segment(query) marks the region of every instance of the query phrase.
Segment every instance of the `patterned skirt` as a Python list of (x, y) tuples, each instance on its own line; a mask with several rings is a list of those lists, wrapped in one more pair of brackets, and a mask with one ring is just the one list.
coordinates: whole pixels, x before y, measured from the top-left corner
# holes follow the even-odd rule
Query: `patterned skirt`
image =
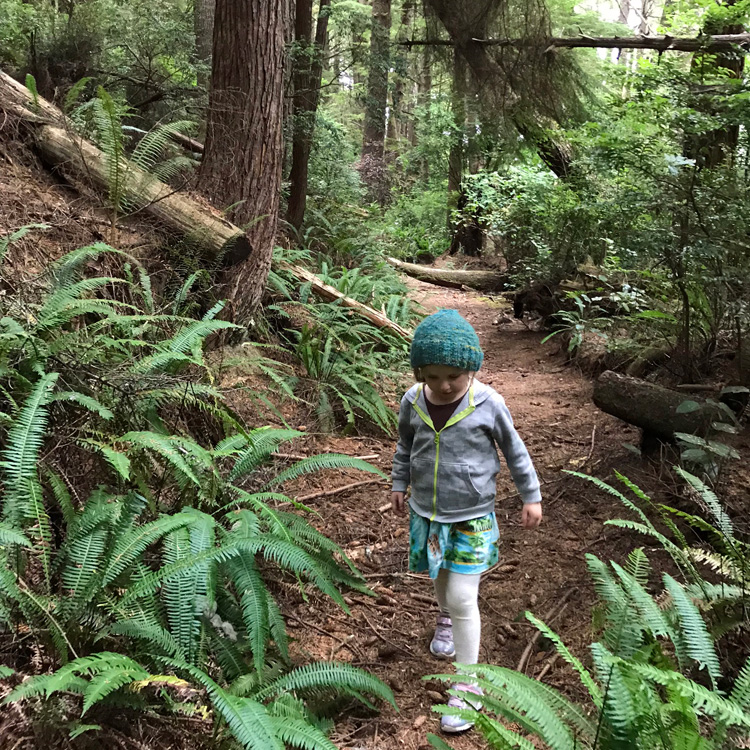
[(428, 572), (431, 579), (437, 578), (440, 568), (463, 574), (477, 574), (485, 571), (498, 562), (498, 548), (499, 530), (494, 512), (478, 518), (452, 524), (433, 521), (423, 517), (410, 510), (410, 541), (409, 570), (416, 572)]

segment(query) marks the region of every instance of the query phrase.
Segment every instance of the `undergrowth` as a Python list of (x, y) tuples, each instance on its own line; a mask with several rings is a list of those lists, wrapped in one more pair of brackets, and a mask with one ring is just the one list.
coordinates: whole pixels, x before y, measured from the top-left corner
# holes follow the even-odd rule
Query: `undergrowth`
[[(651, 568), (643, 547), (632, 551), (625, 565), (606, 563), (592, 554), (586, 554), (587, 566), (600, 602), (600, 638), (590, 646), (591, 668), (570, 652), (555, 631), (528, 611), (525, 616), (553, 646), (578, 677), (587, 695), (586, 704), (573, 703), (557, 690), (536, 679), (510, 669), (487, 665), (460, 665), (484, 691), (484, 710), (436, 708), (439, 712), (457, 714), (472, 721), (491, 747), (503, 750), (533, 750), (539, 741), (553, 750), (636, 748), (647, 750), (717, 749), (743, 747), (750, 731), (750, 660), (746, 659), (736, 672), (728, 674), (719, 657), (728, 633), (745, 631), (748, 620), (750, 552), (746, 541), (740, 538), (714, 492), (700, 479), (677, 468), (687, 485), (687, 495), (699, 505), (698, 515), (656, 504), (625, 476), (617, 475), (636, 500), (593, 476), (575, 474), (618, 498), (637, 520), (612, 520), (608, 523), (649, 537), (669, 554), (683, 582), (664, 572), (659, 590), (652, 594)], [(679, 524), (694, 528), (704, 534), (705, 544), (690, 544)], [(658, 530), (646, 511), (656, 512), (667, 533)], [(451, 747), (438, 737), (429, 737), (434, 748)], [(455, 680), (455, 676), (441, 674), (440, 679)]]
[[(279, 472), (263, 468), (281, 443), (302, 435), (295, 430), (266, 427), (247, 430), (225, 402), (203, 353), (207, 338), (234, 325), (218, 319), (221, 302), (197, 320), (182, 313), (190, 279), (172, 302), (158, 304), (148, 275), (135, 260), (104, 244), (74, 250), (27, 284), (14, 286), (0, 278), (6, 293), (0, 328), (0, 471), (2, 478), (0, 537), (0, 623), (4, 677), (13, 688), (5, 703), (30, 702), (40, 719), (29, 730), (65, 743), (84, 735), (111, 736), (113, 710), (197, 716), (212, 721), (217, 742), (228, 736), (245, 748), (334, 748), (325, 735), (331, 724), (314, 713), (321, 695), (347, 696), (369, 705), (372, 699), (394, 702), (390, 690), (376, 678), (351, 666), (333, 663), (293, 664), (277, 595), (280, 581), (299, 590), (301, 596), (325, 595), (347, 610), (341, 591), (347, 587), (367, 592), (363, 579), (341, 550), (304, 519), (309, 509), (281, 493), (283, 483), (320, 469), (345, 468), (381, 473), (366, 462), (337, 454), (311, 456)], [(106, 255), (121, 261), (121, 274), (87, 277), (87, 266)]]

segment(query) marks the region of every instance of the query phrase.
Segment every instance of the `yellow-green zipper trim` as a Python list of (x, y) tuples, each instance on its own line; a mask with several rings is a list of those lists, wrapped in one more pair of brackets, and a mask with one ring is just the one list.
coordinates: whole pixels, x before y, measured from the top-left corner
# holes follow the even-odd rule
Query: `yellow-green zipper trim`
[(439, 460), (440, 442), (440, 435), (442, 431), (460, 421), (471, 414), (475, 410), (474, 399), (474, 389), (473, 382), (468, 391), (469, 397), (469, 403), (468, 407), (457, 414), (452, 415), (440, 431), (435, 430), (434, 424), (429, 415), (425, 413), (417, 403), (417, 399), (423, 390), (423, 384), (419, 385), (415, 398), (412, 404), (416, 412), (425, 423), (429, 427), (435, 432), (435, 436), (434, 440), (436, 449), (433, 483), (433, 490), (432, 507), (433, 511), (430, 521), (435, 519), (437, 512), (437, 484)]

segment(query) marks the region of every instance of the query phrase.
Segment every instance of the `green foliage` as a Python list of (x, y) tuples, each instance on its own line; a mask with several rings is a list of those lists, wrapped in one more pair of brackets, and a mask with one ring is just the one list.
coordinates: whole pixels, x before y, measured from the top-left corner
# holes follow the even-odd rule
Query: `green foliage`
[[(460, 711), (443, 706), (435, 707), (438, 712), (456, 714), (472, 721), (491, 747), (512, 750), (536, 747), (535, 737), (547, 747), (563, 750), (576, 748), (607, 749), (631, 748), (680, 750), (687, 747), (709, 749), (733, 748), (750, 727), (750, 716), (747, 712), (749, 661), (742, 667), (730, 690), (720, 664), (718, 641), (726, 631), (727, 601), (746, 607), (745, 586), (713, 585), (701, 576), (693, 562), (713, 562), (723, 576), (745, 582), (748, 548), (734, 535), (733, 526), (714, 493), (696, 477), (678, 469), (703, 509), (698, 517), (663, 506), (654, 506), (640, 489), (624, 477), (618, 476), (641, 505), (659, 510), (678, 541), (677, 545), (657, 531), (642, 508), (616, 489), (595, 478), (577, 474), (621, 500), (639, 519), (639, 523), (609, 522), (638, 530), (658, 540), (689, 576), (687, 586), (665, 572), (662, 576), (663, 590), (655, 595), (650, 590), (650, 565), (642, 548), (632, 551), (624, 566), (586, 554), (587, 564), (603, 613), (601, 639), (591, 645), (592, 669), (585, 667), (552, 629), (529, 612), (526, 616), (577, 674), (588, 696), (588, 706), (573, 702), (553, 688), (514, 670), (486, 665), (458, 665), (483, 691), (483, 713), (470, 707)], [(688, 547), (669, 516), (674, 514), (704, 532), (709, 532), (721, 554)], [(447, 743), (432, 738), (432, 747), (445, 748)], [(439, 675), (440, 680), (454, 681), (453, 675)], [(711, 689), (704, 686), (707, 676)]]
[[(94, 140), (103, 152), (107, 170), (108, 198), (112, 210), (111, 229), (114, 242), (117, 220), (120, 213), (131, 212), (144, 206), (149, 189), (157, 181), (168, 182), (186, 170), (191, 170), (196, 164), (184, 156), (172, 156), (166, 159), (173, 134), (183, 134), (192, 129), (193, 123), (186, 120), (157, 125), (151, 131), (144, 133), (130, 153), (126, 154), (127, 141), (124, 122), (132, 113), (127, 105), (117, 100), (100, 86), (97, 90), (97, 96), (79, 107), (71, 114), (71, 118), (83, 132)], [(74, 86), (67, 99), (72, 102), (77, 97), (78, 91)]]
[(138, 108), (145, 117), (147, 127), (164, 118), (182, 118), (200, 91), (195, 89), (197, 71), (204, 72), (204, 64), (195, 61), (192, 16), (179, 1), (167, 0), (154, 4), (139, 0), (125, 4), (112, 0), (95, 0), (81, 4), (43, 2), (27, 3), (20, 0), (1, 0), (0, 17), (3, 21), (0, 31), (0, 62), (10, 65), (13, 71), (33, 71), (43, 96), (65, 92), (83, 78), (90, 80), (92, 90), (101, 85), (120, 99)]
[[(275, 450), (300, 432), (263, 427), (245, 431), (224, 401), (202, 354), (207, 336), (232, 325), (216, 318), (223, 307), (219, 303), (197, 320), (161, 310), (147, 273), (133, 260), (102, 244), (74, 250), (29, 284), (23, 295), (9, 296), (0, 334), (0, 400), (8, 418), (0, 429), (2, 523), (0, 527), (0, 627), (9, 631), (23, 629), (60, 669), (25, 681), (6, 700), (52, 703), (72, 722), (72, 733), (95, 732), (115, 705), (161, 711), (170, 687), (198, 685), (208, 693), (218, 727), (223, 723), (244, 747), (257, 747), (260, 735), (272, 746), (331, 747), (301, 696), (339, 693), (370, 704), (370, 697), (392, 701), (392, 694), (379, 680), (351, 667), (329, 665), (292, 670), (284, 622), (269, 579), (284, 579), (306, 597), (313, 589), (347, 609), (340, 589), (350, 587), (367, 592), (362, 578), (340, 548), (315, 529), (300, 513), (310, 511), (279, 492), (258, 491), (322, 469), (347, 468), (382, 473), (364, 461), (337, 454), (313, 456), (274, 473), (265, 468)], [(86, 277), (86, 265), (94, 259), (111, 267), (122, 264), (123, 275)], [(77, 465), (89, 466), (100, 486), (81, 487), (70, 478)], [(252, 676), (258, 681), (238, 696), (229, 690), (236, 679)], [(300, 702), (291, 707), (274, 680), (299, 694)], [(82, 694), (81, 712), (73, 711), (65, 695)], [(166, 300), (164, 310), (181, 309), (183, 302)], [(165, 691), (143, 691), (150, 684), (161, 685)], [(99, 725), (79, 723), (95, 715)]]
[(421, 263), (429, 262), (449, 249), (450, 241), (446, 218), (446, 191), (442, 189), (425, 190), (416, 188), (413, 192), (402, 195), (388, 207), (379, 225), (385, 242), (385, 252), (395, 257), (409, 261)]

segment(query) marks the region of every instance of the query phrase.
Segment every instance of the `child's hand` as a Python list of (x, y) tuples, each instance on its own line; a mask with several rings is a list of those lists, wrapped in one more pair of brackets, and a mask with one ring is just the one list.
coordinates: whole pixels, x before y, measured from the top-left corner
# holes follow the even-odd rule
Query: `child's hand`
[(403, 514), (405, 511), (405, 492), (392, 491), (391, 496), (392, 510), (398, 513)]
[(529, 529), (537, 528), (540, 524), (542, 520), (542, 508), (540, 502), (524, 504), (522, 513), (521, 524), (524, 528)]

